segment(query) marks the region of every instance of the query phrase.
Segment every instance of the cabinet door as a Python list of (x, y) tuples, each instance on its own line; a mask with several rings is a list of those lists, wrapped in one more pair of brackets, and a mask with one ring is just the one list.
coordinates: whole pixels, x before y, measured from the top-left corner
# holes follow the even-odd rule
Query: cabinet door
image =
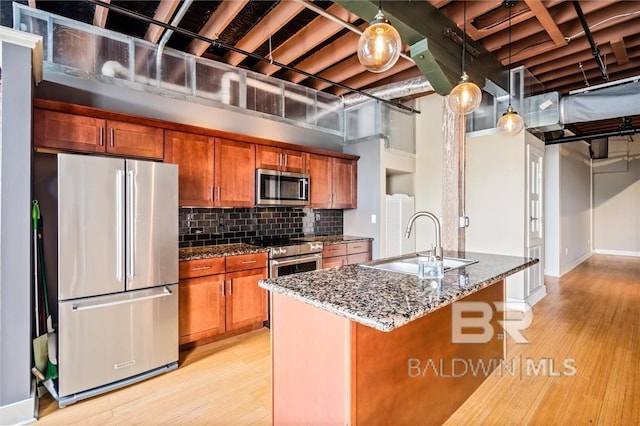
[(310, 176), (310, 188), (309, 207), (314, 208), (331, 208), (332, 193), (331, 162), (331, 157), (320, 155), (306, 153), (307, 170)]
[(303, 173), (305, 170), (305, 157), (304, 153), (298, 151), (288, 150), (282, 150), (282, 155), (283, 161), (282, 170), (284, 171), (296, 173)]
[(180, 280), (179, 285), (179, 328), (180, 344), (194, 341), (221, 333), (225, 331), (225, 319), (224, 274), (220, 274)]
[(216, 138), (215, 143), (215, 206), (224, 207), (253, 207), (255, 203), (255, 144)]
[(107, 152), (117, 155), (148, 158), (162, 160), (164, 157), (164, 130), (161, 128), (118, 121), (107, 120), (108, 137)]
[(195, 134), (171, 131), (166, 131), (166, 154), (165, 161), (179, 165), (179, 206), (192, 206), (213, 207), (214, 160), (214, 138)]
[(332, 207), (337, 209), (352, 208), (357, 208), (357, 183), (356, 179), (357, 173), (357, 161), (338, 158), (332, 158), (333, 198)]
[(256, 145), (256, 168), (275, 170), (280, 170), (282, 163), (283, 165), (282, 149), (270, 146), (260, 145)]
[(105, 120), (85, 116), (52, 111), (35, 108), (33, 119), (34, 132), (33, 137), (35, 146), (86, 152), (105, 152), (105, 128), (106, 124)]
[(226, 316), (226, 327), (228, 331), (260, 323), (267, 319), (267, 291), (258, 286), (258, 281), (267, 278), (267, 268), (262, 268), (230, 273), (226, 273), (227, 293)]

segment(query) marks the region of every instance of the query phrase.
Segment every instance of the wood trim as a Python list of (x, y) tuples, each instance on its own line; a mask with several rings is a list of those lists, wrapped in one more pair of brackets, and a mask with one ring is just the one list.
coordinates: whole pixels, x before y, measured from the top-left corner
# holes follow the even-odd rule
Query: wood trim
[(82, 115), (103, 119), (112, 120), (118, 120), (136, 124), (159, 127), (164, 129), (210, 136), (226, 139), (252, 143), (259, 145), (265, 145), (315, 154), (339, 158), (354, 160), (358, 160), (359, 156), (318, 148), (302, 146), (273, 140), (238, 134), (212, 129), (137, 116), (105, 110), (93, 107), (35, 98), (32, 105), (37, 108)]

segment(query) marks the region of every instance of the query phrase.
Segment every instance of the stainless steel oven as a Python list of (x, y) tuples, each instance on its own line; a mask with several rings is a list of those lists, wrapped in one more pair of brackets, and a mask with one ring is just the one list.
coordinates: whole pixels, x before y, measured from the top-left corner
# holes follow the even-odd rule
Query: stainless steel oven
[(270, 262), (270, 277), (275, 277), (293, 274), (296, 273), (314, 271), (322, 268), (322, 253), (315, 253), (313, 254), (301, 255), (283, 258), (273, 259)]

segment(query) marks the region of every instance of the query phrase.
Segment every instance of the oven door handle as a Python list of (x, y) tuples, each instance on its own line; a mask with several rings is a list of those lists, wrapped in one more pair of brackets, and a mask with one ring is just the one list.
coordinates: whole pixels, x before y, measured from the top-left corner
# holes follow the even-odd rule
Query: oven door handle
[(275, 259), (271, 261), (271, 266), (286, 266), (294, 264), (298, 264), (303, 263), (307, 261), (314, 261), (322, 258), (322, 254), (315, 254), (313, 255), (305, 256), (301, 257), (297, 257), (292, 259), (281, 260)]

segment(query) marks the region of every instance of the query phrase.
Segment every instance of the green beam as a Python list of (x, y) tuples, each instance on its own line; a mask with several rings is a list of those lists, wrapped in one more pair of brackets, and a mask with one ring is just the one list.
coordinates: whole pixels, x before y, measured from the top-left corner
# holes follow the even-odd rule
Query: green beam
[[(457, 83), (462, 72), (461, 65), (462, 47), (446, 35), (444, 29), (449, 28), (462, 37), (462, 31), (436, 8), (426, 1), (404, 0), (387, 0), (382, 2), (382, 9), (385, 15), (400, 34), (403, 41), (411, 47), (411, 57), (438, 94), (447, 95)], [(467, 38), (467, 46), (472, 47), (480, 53), (476, 58), (468, 53), (465, 57), (465, 68), (471, 79), (481, 87), (485, 86), (485, 78), (506, 89), (508, 85), (508, 72), (499, 61), (481, 45)], [(372, 20), (378, 9), (378, 1), (366, 0), (333, 0), (338, 4), (367, 21)]]

